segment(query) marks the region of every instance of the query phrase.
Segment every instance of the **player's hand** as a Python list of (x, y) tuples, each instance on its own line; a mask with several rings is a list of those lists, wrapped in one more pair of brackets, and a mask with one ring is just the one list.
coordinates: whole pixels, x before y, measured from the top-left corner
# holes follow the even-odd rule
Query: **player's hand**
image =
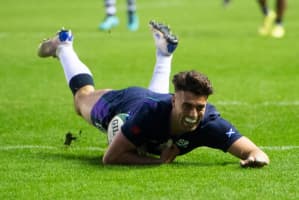
[(172, 144), (171, 146), (166, 148), (162, 150), (160, 158), (162, 161), (162, 163), (171, 163), (176, 157), (179, 153), (179, 150), (176, 145)]
[(250, 167), (255, 167), (259, 168), (264, 166), (270, 163), (269, 162), (268, 160), (261, 157), (256, 157), (250, 156), (245, 160), (241, 160), (240, 163), (241, 167), (245, 167), (243, 168)]

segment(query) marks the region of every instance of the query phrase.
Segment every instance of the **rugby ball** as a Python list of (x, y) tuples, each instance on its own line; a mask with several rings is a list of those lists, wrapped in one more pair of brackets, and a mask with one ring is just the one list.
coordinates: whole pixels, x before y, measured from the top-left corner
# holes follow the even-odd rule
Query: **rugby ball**
[(129, 115), (125, 113), (122, 113), (115, 115), (109, 123), (107, 131), (108, 146), (112, 141), (116, 134), (120, 131), (122, 126), (125, 122), (127, 118)]

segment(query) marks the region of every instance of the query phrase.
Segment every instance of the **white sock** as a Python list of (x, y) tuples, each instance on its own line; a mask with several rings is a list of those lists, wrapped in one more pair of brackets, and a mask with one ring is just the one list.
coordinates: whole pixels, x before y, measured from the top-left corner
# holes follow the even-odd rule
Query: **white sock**
[(116, 3), (116, 0), (105, 0), (105, 4), (106, 14), (109, 15), (115, 15), (117, 10), (116, 9), (116, 5), (115, 7)]
[(127, 11), (130, 12), (136, 12), (136, 0), (127, 0)]
[(160, 93), (169, 93), (169, 80), (171, 71), (171, 67), (172, 55), (168, 56), (166, 56), (161, 53), (157, 50), (156, 57), (156, 63), (155, 65), (153, 75), (150, 84), (148, 88), (149, 89), (152, 91)]
[(92, 76), (92, 74), (91, 72), (85, 64), (81, 62), (81, 61), (75, 52), (72, 46), (73, 45), (60, 45), (57, 50), (57, 57), (58, 57), (63, 68), (66, 79), (68, 84), (72, 78), (73, 77), (79, 74), (88, 74)]

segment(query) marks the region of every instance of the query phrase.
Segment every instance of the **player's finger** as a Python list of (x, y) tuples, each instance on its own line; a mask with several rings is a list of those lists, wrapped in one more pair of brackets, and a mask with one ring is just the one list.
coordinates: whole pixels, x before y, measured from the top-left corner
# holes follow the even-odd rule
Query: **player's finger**
[(241, 167), (249, 167), (253, 165), (254, 165), (255, 159), (251, 156), (249, 157), (245, 160), (241, 160), (240, 163)]

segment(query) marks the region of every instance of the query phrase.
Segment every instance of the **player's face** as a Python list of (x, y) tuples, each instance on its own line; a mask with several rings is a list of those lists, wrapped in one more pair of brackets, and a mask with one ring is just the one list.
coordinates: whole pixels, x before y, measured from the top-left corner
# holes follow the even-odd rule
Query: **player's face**
[(207, 102), (207, 97), (205, 96), (199, 96), (187, 91), (178, 91), (174, 94), (173, 101), (174, 117), (177, 121), (178, 129), (179, 129), (185, 132), (191, 131), (195, 130), (202, 119), (203, 118)]

